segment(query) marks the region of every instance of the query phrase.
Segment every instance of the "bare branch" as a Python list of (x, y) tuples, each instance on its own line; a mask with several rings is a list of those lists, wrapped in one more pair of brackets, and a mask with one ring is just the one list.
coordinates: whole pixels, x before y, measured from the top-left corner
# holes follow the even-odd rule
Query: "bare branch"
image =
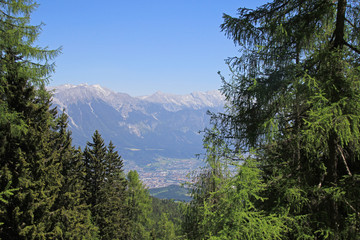
[(357, 28), (356, 27), (351, 21), (346, 18), (345, 17), (345, 21), (349, 23), (353, 28)]
[(360, 216), (360, 214), (349, 202), (345, 199), (344, 198), (345, 203), (356, 213), (357, 213), (358, 216)]
[(344, 44), (351, 49), (357, 53), (360, 54), (360, 49), (358, 49), (348, 43), (349, 42), (344, 41)]
[(325, 178), (326, 173), (325, 173), (321, 175), (321, 177), (320, 181), (318, 185), (318, 188), (321, 188), (323, 182)]
[(338, 145), (338, 149), (341, 155), (345, 166), (349, 176), (353, 176), (352, 175), (349, 168), (346, 160), (344, 154), (340, 145)]

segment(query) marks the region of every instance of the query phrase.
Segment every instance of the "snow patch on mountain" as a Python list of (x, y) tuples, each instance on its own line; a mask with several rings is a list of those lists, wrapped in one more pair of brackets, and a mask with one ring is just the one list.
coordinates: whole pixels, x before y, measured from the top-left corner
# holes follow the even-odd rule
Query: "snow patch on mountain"
[(198, 109), (206, 107), (214, 107), (223, 106), (224, 102), (224, 96), (219, 91), (195, 92), (185, 95), (180, 95), (164, 93), (159, 91), (149, 96), (136, 97), (132, 97), (128, 94), (124, 93), (117, 93), (99, 85), (90, 85), (84, 84), (76, 85), (67, 84), (55, 87), (50, 87), (54, 94), (53, 102), (63, 108), (70, 104), (75, 104), (78, 102), (87, 103), (94, 100), (103, 101), (115, 108), (116, 110), (120, 111), (125, 119), (128, 115), (128, 113), (134, 110), (144, 111), (143, 102), (161, 104), (167, 111), (178, 111), (187, 108)]
[[(61, 112), (64, 108), (69, 118), (69, 128), (72, 132), (74, 143), (79, 146), (84, 146), (91, 137), (95, 130), (99, 130), (103, 137), (107, 141), (111, 140), (120, 150), (125, 159), (130, 159), (136, 161), (148, 162), (159, 156), (187, 158), (192, 157), (202, 151), (202, 137), (198, 132), (209, 126), (210, 117), (205, 113), (209, 110), (215, 112), (222, 111), (225, 103), (224, 98), (219, 91), (196, 92), (185, 95), (180, 95), (157, 92), (149, 96), (133, 97), (125, 93), (118, 93), (98, 85), (89, 85), (85, 84), (77, 85), (66, 84), (60, 86), (49, 88), (53, 93), (53, 105), (58, 107)], [(145, 151), (144, 149), (162, 149), (162, 151)], [(143, 151), (134, 152), (126, 149), (143, 149)]]

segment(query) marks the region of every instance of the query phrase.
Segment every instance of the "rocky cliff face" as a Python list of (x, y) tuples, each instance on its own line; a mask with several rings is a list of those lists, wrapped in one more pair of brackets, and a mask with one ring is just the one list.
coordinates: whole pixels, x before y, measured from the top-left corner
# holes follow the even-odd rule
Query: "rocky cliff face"
[(86, 142), (91, 140), (92, 135), (97, 128), (107, 142), (112, 140), (120, 154), (123, 158), (141, 163), (150, 163), (155, 158), (159, 156), (175, 158), (188, 158), (202, 152), (202, 135), (198, 133), (209, 125), (209, 118), (206, 113), (209, 110), (215, 112), (222, 110), (224, 103), (224, 97), (217, 91), (192, 93), (188, 95), (175, 95), (158, 92), (150, 96), (134, 97), (124, 93), (117, 93), (98, 85), (64, 85), (51, 88), (53, 92), (53, 103), (60, 110), (64, 109), (69, 117), (69, 126), (76, 145), (85, 146)]

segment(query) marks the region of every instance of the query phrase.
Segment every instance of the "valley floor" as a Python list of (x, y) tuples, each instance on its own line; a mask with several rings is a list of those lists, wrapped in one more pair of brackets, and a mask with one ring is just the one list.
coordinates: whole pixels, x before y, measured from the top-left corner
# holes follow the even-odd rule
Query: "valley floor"
[(148, 188), (155, 188), (164, 187), (175, 184), (180, 184), (190, 180), (187, 176), (193, 171), (195, 171), (201, 167), (203, 163), (200, 159), (192, 158), (194, 159), (179, 159), (167, 158), (159, 157), (154, 163), (148, 164), (145, 166), (137, 166), (134, 162), (130, 161), (125, 161), (126, 168), (136, 170), (139, 174), (140, 178), (143, 182)]

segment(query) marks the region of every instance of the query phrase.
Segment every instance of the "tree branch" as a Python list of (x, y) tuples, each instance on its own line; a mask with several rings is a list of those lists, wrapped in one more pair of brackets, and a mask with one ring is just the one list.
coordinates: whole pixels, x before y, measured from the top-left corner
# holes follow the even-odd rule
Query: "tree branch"
[(345, 18), (345, 21), (349, 23), (353, 28), (357, 28), (356, 27), (349, 19)]
[(360, 216), (360, 214), (349, 202), (345, 199), (344, 198), (345, 203), (356, 213), (357, 213), (358, 216)]
[(336, 145), (338, 146), (338, 149), (341, 155), (345, 166), (349, 176), (352, 176), (352, 173), (351, 173), (345, 158), (344, 154), (340, 145)]
[(357, 53), (360, 54), (360, 49), (358, 49), (348, 43), (349, 42), (344, 41), (344, 45), (345, 45)]

